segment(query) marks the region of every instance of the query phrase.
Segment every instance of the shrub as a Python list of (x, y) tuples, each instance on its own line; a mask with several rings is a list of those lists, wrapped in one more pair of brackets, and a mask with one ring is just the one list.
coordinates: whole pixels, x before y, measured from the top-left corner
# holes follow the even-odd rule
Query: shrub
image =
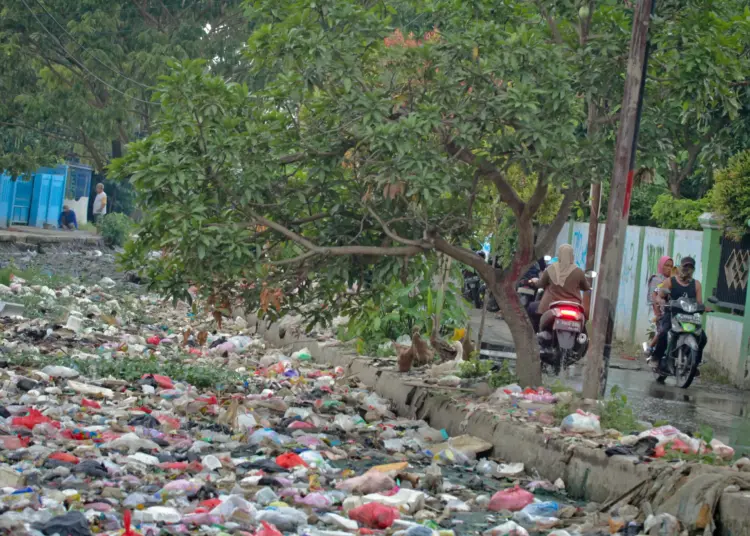
[(105, 215), (97, 225), (98, 232), (104, 240), (105, 244), (111, 247), (124, 245), (133, 226), (133, 222), (127, 215), (119, 213), (111, 213)]
[(698, 220), (702, 214), (711, 210), (711, 200), (709, 195), (699, 200), (687, 199), (676, 199), (670, 194), (661, 194), (656, 199), (651, 212), (652, 218), (659, 227), (673, 229), (701, 230), (701, 226)]
[(712, 202), (714, 212), (723, 219), (728, 228), (728, 234), (737, 239), (747, 231), (747, 223), (750, 218), (750, 149), (734, 156), (730, 159), (726, 168), (718, 171), (715, 175), (715, 183), (712, 189)]

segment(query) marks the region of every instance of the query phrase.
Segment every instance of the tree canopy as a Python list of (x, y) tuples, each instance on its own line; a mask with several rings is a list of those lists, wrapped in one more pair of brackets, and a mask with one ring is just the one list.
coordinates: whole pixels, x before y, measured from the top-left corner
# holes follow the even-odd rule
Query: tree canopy
[(83, 158), (102, 173), (108, 163), (113, 139), (122, 146), (149, 133), (161, 105), (151, 99), (158, 77), (165, 72), (167, 58), (210, 57), (212, 71), (228, 76), (242, 66), (241, 45), (247, 34), (247, 19), (242, 18), (240, 0), (198, 0), (191, 2), (139, 0), (119, 2), (60, 0), (53, 3), (46, 0), (20, 0), (4, 4), (0, 11), (0, 66), (2, 72), (0, 110), (0, 168), (16, 174), (69, 157)]

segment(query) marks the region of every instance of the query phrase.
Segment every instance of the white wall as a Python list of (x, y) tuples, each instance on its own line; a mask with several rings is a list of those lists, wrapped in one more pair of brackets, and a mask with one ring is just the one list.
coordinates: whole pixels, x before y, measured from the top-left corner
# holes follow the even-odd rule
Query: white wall
[(71, 210), (75, 212), (77, 221), (79, 226), (80, 227), (86, 223), (87, 223), (87, 216), (89, 200), (89, 197), (82, 197), (77, 200), (71, 199), (64, 199), (63, 204), (69, 206)]
[(717, 363), (730, 378), (738, 379), (740, 354), (743, 328), (742, 317), (737, 317), (737, 321), (721, 315), (707, 314), (706, 333), (708, 340), (705, 352), (707, 359)]
[(624, 249), (615, 319), (615, 339), (628, 340), (632, 338), (631, 327), (633, 312), (633, 305), (635, 293), (639, 290), (636, 283), (640, 227), (629, 226), (626, 232)]

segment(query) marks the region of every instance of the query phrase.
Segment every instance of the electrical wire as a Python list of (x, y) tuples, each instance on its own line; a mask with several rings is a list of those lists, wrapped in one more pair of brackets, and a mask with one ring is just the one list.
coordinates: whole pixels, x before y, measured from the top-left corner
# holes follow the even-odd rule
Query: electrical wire
[[(91, 71), (78, 59), (67, 51), (63, 46), (63, 50), (66, 56), (73, 61), (82, 69), (102, 84), (116, 92), (128, 98), (141, 103), (155, 106), (159, 106), (159, 103), (143, 100), (128, 94), (106, 82)], [(25, 0), (21, 0), (25, 7), (32, 15), (37, 22), (44, 30), (52, 38), (62, 45), (58, 37), (56, 36), (48, 29), (31, 8)]]
[(58, 27), (62, 29), (75, 44), (81, 49), (88, 54), (100, 64), (109, 69), (113, 72), (133, 83), (138, 85), (146, 89), (155, 89), (129, 77), (117, 69), (108, 65), (82, 44), (59, 22), (40, 0), (36, 0), (36, 2), (43, 10), (54, 22)]

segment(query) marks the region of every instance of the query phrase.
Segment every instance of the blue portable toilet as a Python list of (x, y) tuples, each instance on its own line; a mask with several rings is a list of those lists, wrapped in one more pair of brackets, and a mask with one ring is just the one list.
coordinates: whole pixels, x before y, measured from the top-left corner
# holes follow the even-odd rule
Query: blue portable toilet
[[(49, 167), (40, 168), (33, 173), (21, 176), (14, 180), (7, 174), (0, 175), (0, 227), (7, 227), (15, 225), (25, 225), (37, 227), (57, 227), (66, 193), (68, 179), (71, 169), (75, 170), (72, 188), (68, 188), (75, 197), (72, 201), (81, 201), (77, 193), (86, 189), (90, 183), (91, 168), (77, 164), (65, 164), (53, 168)], [(77, 216), (82, 213), (76, 209)], [(78, 207), (70, 206), (74, 210)]]

